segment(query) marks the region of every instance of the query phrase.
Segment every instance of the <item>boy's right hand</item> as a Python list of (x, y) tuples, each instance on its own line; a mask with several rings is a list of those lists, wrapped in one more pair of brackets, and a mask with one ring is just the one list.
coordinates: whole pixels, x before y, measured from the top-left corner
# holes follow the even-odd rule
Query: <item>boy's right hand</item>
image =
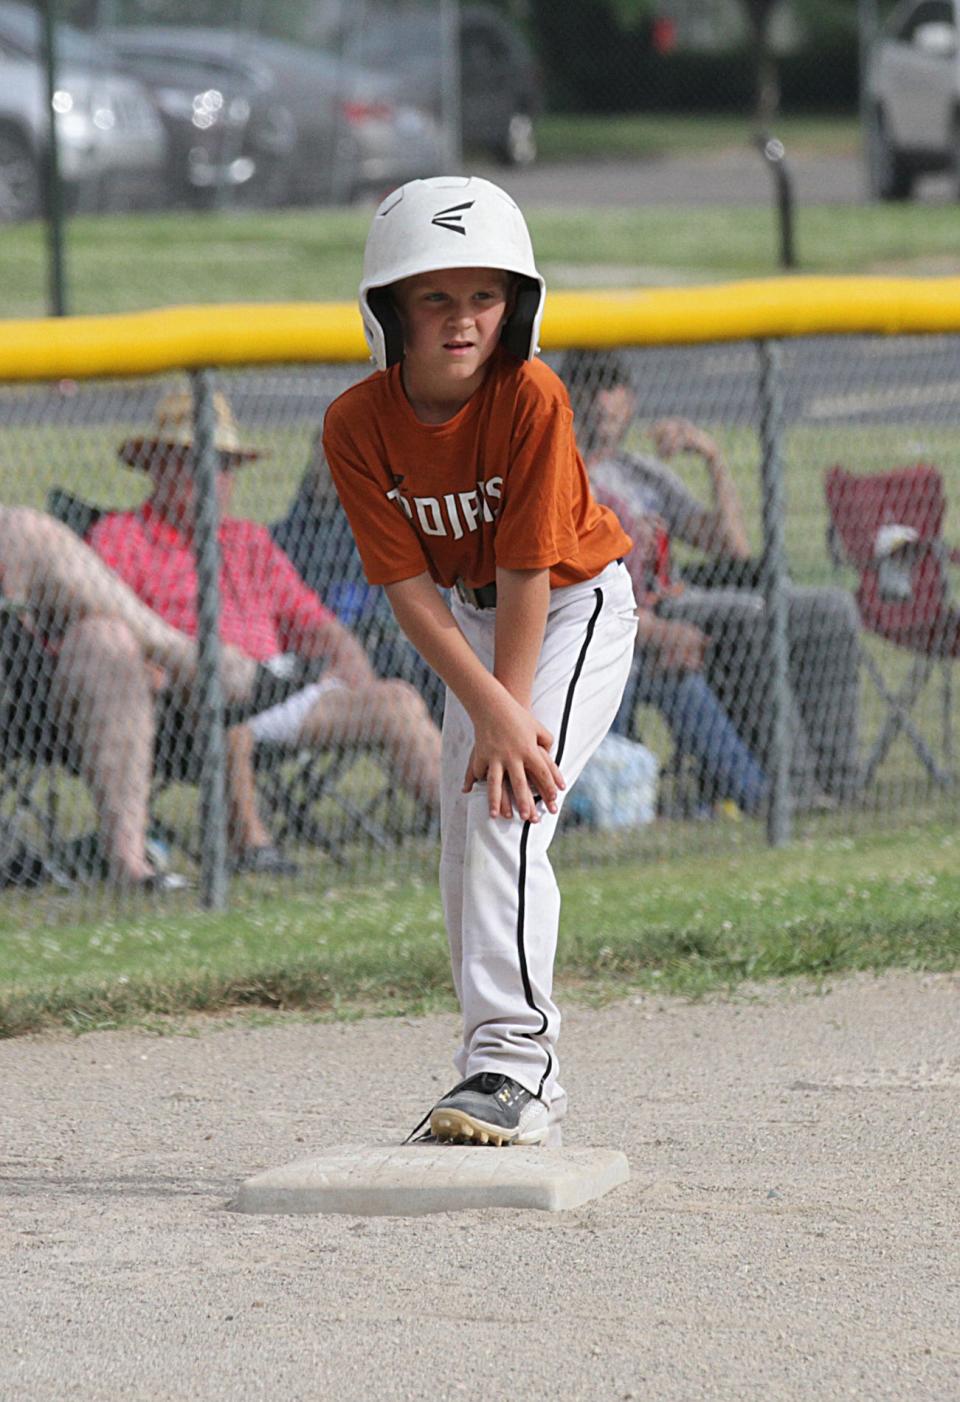
[(475, 743), (464, 779), (463, 792), (469, 792), (476, 782), (486, 780), (490, 817), (513, 817), (514, 806), (522, 821), (539, 822), (534, 794), (538, 795), (551, 813), (557, 812), (557, 793), (566, 786), (562, 774), (549, 753), (554, 737), (531, 713), (505, 691), (496, 706), (475, 723)]

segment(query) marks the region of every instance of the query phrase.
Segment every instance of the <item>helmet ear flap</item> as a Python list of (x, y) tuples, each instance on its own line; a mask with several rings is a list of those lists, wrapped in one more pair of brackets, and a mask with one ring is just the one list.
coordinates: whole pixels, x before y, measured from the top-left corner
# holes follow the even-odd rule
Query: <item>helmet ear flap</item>
[(392, 295), (389, 288), (371, 288), (367, 293), (367, 302), (371, 312), (379, 324), (383, 335), (385, 368), (400, 361), (403, 357), (404, 344), (403, 327)]
[(507, 350), (521, 359), (527, 359), (533, 356), (539, 348), (535, 343), (537, 334), (542, 295), (541, 287), (530, 278), (518, 277), (514, 297), (514, 304), (510, 315), (504, 325), (501, 336), (501, 343)]

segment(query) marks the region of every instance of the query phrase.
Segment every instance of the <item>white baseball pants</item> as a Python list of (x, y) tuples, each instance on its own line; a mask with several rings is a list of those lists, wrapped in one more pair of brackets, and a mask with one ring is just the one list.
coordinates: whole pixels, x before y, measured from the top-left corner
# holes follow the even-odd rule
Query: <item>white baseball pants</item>
[[(477, 784), (468, 795), (460, 791), (474, 740), (471, 719), (448, 689), (443, 727), (441, 891), (455, 987), (463, 1014), (463, 1043), (454, 1060), (462, 1079), (484, 1071), (508, 1075), (549, 1104), (553, 1123), (561, 1120), (566, 1098), (558, 1083), (556, 1047), (561, 1017), (551, 995), (561, 899), (547, 853), (559, 819), (540, 805), (540, 823), (489, 817), (485, 784)], [(534, 687), (533, 710), (554, 736), (553, 756), (568, 786), (559, 796), (560, 806), (617, 713), (631, 667), (637, 623), (631, 580), (623, 564), (612, 564), (593, 580), (553, 591)], [(478, 610), (454, 597), (452, 607), (456, 620), (480, 659), (493, 669), (495, 609)]]

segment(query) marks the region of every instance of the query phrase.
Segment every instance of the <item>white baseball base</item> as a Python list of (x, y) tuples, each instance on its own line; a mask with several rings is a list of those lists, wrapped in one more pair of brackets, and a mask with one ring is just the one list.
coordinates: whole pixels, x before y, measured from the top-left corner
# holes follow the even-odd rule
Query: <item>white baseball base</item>
[(404, 1216), (488, 1208), (530, 1208), (548, 1211), (569, 1210), (599, 1197), (629, 1179), (629, 1165), (623, 1152), (602, 1149), (488, 1148), (448, 1145), (377, 1146), (373, 1148), (345, 1146), (259, 1174), (243, 1183), (228, 1208), (250, 1214), (303, 1214), (334, 1213), (369, 1216), (390, 1215)]

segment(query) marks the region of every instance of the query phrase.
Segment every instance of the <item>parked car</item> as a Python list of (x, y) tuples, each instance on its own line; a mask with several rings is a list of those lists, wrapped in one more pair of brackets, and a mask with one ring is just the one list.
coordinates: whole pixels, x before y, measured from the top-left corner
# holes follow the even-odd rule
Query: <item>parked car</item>
[(905, 0), (891, 13), (872, 50), (868, 73), (868, 176), (871, 193), (883, 201), (910, 197), (916, 176), (928, 171), (953, 170), (956, 195), (960, 197), (960, 0)]
[[(541, 69), (522, 33), (494, 8), (483, 4), (460, 5), (458, 44), (452, 69), (459, 96), (462, 141), (465, 151), (487, 154), (503, 164), (518, 166), (532, 163), (537, 157), (536, 120), (543, 108)], [(420, 103), (442, 112), (445, 65), (448, 61), (435, 7), (422, 6), (395, 11), (365, 7), (361, 21), (341, 37), (358, 59), (376, 68), (389, 66), (401, 75), (408, 89)]]
[(540, 69), (531, 49), (519, 30), (493, 9), (482, 5), (463, 5), (461, 9), (460, 36), (460, 61), (462, 108), (462, 127), (464, 146), (486, 150), (503, 163), (516, 166), (532, 163), (537, 157), (536, 120), (542, 110), (542, 82)]
[(436, 171), (443, 135), (434, 117), (409, 100), (398, 100), (395, 77), (350, 64), (331, 54), (241, 30), (156, 26), (112, 28), (101, 33), (113, 54), (148, 86), (165, 122), (170, 143), (170, 178), (173, 195), (199, 203), (212, 202), (230, 192), (260, 204), (283, 205), (316, 201), (347, 202), (365, 191), (383, 192), (409, 178)]
[[(137, 81), (110, 68), (87, 35), (65, 24), (58, 24), (55, 35), (58, 58), (57, 89), (54, 96), (60, 170), (68, 205), (86, 209), (120, 208), (155, 202), (162, 182), (166, 155), (166, 137), (149, 96)], [(0, 222), (36, 217), (43, 207), (49, 147), (48, 99), (40, 18), (36, 10), (11, 0), (0, 3)]]

